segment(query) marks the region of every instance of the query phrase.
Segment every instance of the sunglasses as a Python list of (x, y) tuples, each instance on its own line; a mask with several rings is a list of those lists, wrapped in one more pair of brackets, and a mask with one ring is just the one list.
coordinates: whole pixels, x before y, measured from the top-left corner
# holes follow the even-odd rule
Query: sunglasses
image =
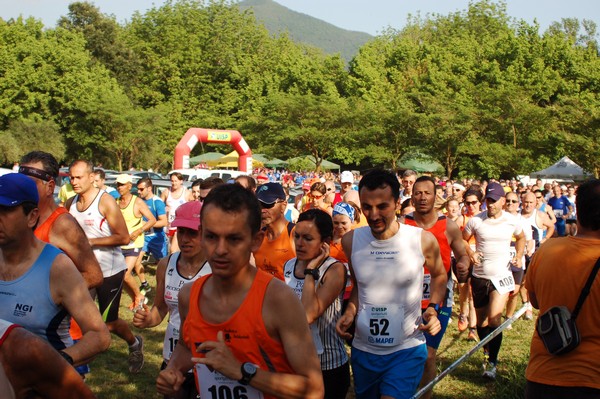
[(331, 191), (334, 189), (331, 188), (327, 188), (327, 191)]
[[(269, 204), (259, 201), (261, 208), (266, 209), (271, 209), (277, 204), (281, 203), (283, 201), (279, 201), (279, 200)], [(203, 200), (201, 196), (200, 198)]]
[(323, 198), (323, 195), (318, 195), (316, 196), (311, 194), (311, 197), (314, 199), (319, 199)]
[(540, 196), (536, 196), (536, 199), (541, 199), (544, 197)]
[(517, 200), (506, 200), (507, 203), (511, 203), (516, 204), (520, 202)]
[(465, 204), (469, 206), (475, 205), (480, 201), (465, 201)]
[(463, 190), (455, 188), (454, 190), (453, 188), (453, 192), (459, 192)]

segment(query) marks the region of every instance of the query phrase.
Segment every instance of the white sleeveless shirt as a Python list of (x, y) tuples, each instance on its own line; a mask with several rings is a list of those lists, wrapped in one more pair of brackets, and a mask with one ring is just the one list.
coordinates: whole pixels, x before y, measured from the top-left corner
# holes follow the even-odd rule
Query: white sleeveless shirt
[(425, 343), (424, 334), (417, 328), (421, 322), (421, 304), (423, 285), (423, 266), (425, 262), (421, 242), (422, 228), (402, 224), (394, 236), (385, 240), (378, 240), (373, 236), (369, 227), (362, 227), (354, 230), (353, 235), (351, 261), (356, 280), (358, 292), (358, 312), (356, 318), (356, 329), (353, 346), (360, 350), (374, 354), (385, 355), (404, 349), (412, 348)]
[[(88, 208), (80, 212), (77, 208), (77, 203), (79, 195), (75, 196), (69, 210), (70, 214), (75, 218), (88, 238), (100, 238), (112, 235), (110, 228), (106, 219), (101, 213), (99, 209), (100, 198), (105, 194), (109, 195), (104, 190), (100, 190), (95, 198)], [(104, 278), (112, 276), (126, 269), (125, 261), (120, 246), (113, 246), (109, 247), (103, 246), (101, 247), (93, 247), (93, 252), (99, 262)]]
[(169, 311), (169, 319), (166, 330), (163, 347), (163, 360), (169, 360), (180, 336), (180, 327), (181, 321), (178, 309), (178, 298), (179, 292), (182, 286), (212, 272), (210, 265), (206, 261), (196, 274), (190, 278), (182, 276), (177, 269), (177, 262), (181, 252), (175, 252), (169, 256), (167, 267), (165, 273), (165, 278), (164, 299)]

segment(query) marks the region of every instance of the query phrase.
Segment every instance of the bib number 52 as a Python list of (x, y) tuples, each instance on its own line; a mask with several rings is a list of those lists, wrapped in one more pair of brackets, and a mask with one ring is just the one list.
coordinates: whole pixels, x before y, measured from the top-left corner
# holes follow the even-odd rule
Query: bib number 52
[(370, 334), (374, 336), (389, 336), (388, 327), (389, 329), (389, 320), (384, 318), (380, 319), (370, 319), (369, 324), (370, 330)]

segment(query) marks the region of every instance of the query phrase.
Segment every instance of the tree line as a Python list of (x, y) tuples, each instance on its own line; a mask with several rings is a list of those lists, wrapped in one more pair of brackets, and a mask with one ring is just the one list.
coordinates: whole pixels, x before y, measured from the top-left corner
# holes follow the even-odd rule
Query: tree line
[(48, 28), (35, 18), (0, 19), (0, 163), (10, 164), (32, 149), (44, 149), (65, 162), (81, 157), (119, 169), (139, 167), (169, 170), (175, 146), (188, 127), (240, 130), (253, 151), (284, 159), (309, 153), (318, 161), (328, 159), (352, 168), (397, 167), (403, 156), (417, 152), (432, 156), (444, 166), (446, 175), (496, 177), (523, 174), (546, 167), (565, 154), (598, 177), (600, 172), (600, 69), (596, 25), (590, 20), (562, 19), (540, 33), (540, 26), (508, 17), (505, 3), (486, 0), (471, 3), (466, 10), (445, 15), (409, 16), (403, 29), (388, 29), (363, 46), (348, 66), (340, 56), (325, 55), (321, 50), (294, 42), (286, 35), (271, 35), (252, 15), (226, 0), (177, 0), (132, 16), (130, 21), (120, 23), (88, 2), (74, 2), (55, 27)]

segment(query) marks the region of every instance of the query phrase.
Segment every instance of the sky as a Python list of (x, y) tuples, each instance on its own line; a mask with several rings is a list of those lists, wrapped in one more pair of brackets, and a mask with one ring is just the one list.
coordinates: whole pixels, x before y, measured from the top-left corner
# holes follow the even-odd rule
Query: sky
[[(400, 28), (404, 26), (408, 14), (446, 14), (467, 9), (469, 0), (298, 0), (277, 0), (278, 3), (291, 9), (323, 20), (344, 29), (359, 31), (377, 35), (387, 27)], [(600, 0), (506, 0), (508, 15), (532, 23), (536, 19), (543, 31), (554, 21), (559, 21), (563, 18), (570, 17), (590, 19), (600, 25)], [(20, 15), (41, 19), (46, 26), (53, 27), (60, 16), (67, 14), (68, 6), (73, 0), (0, 0), (0, 17), (4, 19), (14, 18)], [(135, 10), (142, 12), (148, 9), (163, 4), (164, 0), (97, 0), (92, 2), (104, 13), (115, 15), (118, 22), (128, 21)]]

